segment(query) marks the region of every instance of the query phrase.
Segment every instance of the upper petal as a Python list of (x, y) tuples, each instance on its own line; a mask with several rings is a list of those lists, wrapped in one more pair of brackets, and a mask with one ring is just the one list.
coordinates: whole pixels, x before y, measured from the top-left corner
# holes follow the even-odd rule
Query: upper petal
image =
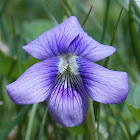
[(72, 16), (60, 24), (56, 27), (44, 33), (34, 40), (25, 46), (23, 46), (23, 48), (26, 52), (30, 54), (34, 57), (40, 60), (43, 60), (50, 57), (68, 53), (68, 48), (71, 42), (77, 37), (78, 37), (79, 32), (81, 32), (83, 31), (76, 17)]
[(59, 74), (56, 80), (56, 84), (50, 96), (47, 100), (48, 109), (54, 120), (62, 126), (65, 127), (73, 127), (77, 125), (80, 125), (84, 120), (86, 116), (88, 108), (88, 98), (86, 93), (79, 75), (70, 75), (67, 73), (63, 74), (65, 75)]
[(10, 97), (14, 103), (19, 104), (25, 105), (27, 104), (31, 104), (44, 101), (48, 96), (51, 92), (53, 87), (54, 81), (58, 72), (58, 67), (57, 67), (59, 60), (58, 58), (51, 58), (35, 64), (28, 69), (14, 82), (6, 86), (7, 91)]
[(92, 37), (88, 36), (88, 34), (84, 32), (80, 32), (80, 33), (77, 40), (69, 47), (69, 50), (76, 55), (84, 58), (88, 60), (93, 62), (98, 61), (113, 54), (116, 50), (114, 47), (106, 45), (101, 44), (93, 39)]
[(81, 78), (82, 76), (83, 83), (89, 96), (89, 97), (98, 102), (100, 102), (104, 104), (114, 104), (124, 102), (128, 94), (129, 90), (128, 79), (127, 73), (123, 72), (120, 72), (109, 70), (103, 67), (91, 62), (86, 60), (82, 58), (77, 58), (77, 62), (79, 66), (79, 71)]

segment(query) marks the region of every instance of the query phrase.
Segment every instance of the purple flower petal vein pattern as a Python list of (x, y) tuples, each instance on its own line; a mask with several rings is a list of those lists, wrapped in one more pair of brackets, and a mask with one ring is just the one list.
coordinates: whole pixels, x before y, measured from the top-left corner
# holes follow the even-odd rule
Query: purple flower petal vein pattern
[(44, 33), (34, 40), (22, 48), (28, 53), (42, 62), (40, 62), (35, 64), (28, 69), (14, 82), (10, 84), (6, 87), (8, 94), (13, 102), (17, 104), (24, 105), (32, 104), (44, 101), (46, 100), (47, 102), (48, 109), (54, 120), (59, 124), (64, 127), (73, 127), (81, 124), (84, 120), (86, 116), (88, 108), (88, 96), (93, 100), (105, 104), (116, 104), (125, 101), (129, 91), (128, 78), (127, 73), (109, 70), (93, 62), (103, 59), (111, 55), (116, 51), (114, 47), (101, 44), (89, 36), (83, 30), (75, 16), (71, 16), (66, 20), (56, 27)]

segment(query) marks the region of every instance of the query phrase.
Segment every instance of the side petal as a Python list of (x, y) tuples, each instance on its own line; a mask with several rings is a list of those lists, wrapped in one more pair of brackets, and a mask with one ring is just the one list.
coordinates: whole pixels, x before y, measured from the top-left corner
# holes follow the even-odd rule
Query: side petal
[(40, 60), (43, 60), (47, 58), (57, 56), (63, 54), (69, 53), (68, 50), (68, 48), (71, 43), (74, 39), (78, 37), (79, 32), (83, 31), (83, 30), (80, 25), (76, 17), (72, 16), (60, 24), (56, 27), (44, 33), (34, 40), (25, 46), (23, 46), (23, 48), (26, 52), (30, 54), (34, 57)]
[(63, 76), (59, 75), (58, 74), (58, 78), (56, 80), (56, 85), (55, 85), (52, 93), (48, 99), (47, 100), (48, 108), (51, 115), (55, 121), (59, 124), (64, 127), (73, 127), (81, 124), (84, 120), (86, 116), (88, 108), (88, 99), (87, 94), (86, 94), (82, 84), (79, 76), (74, 76), (68, 77), (67, 81)]
[(109, 70), (103, 67), (91, 62), (86, 60), (82, 58), (77, 58), (77, 62), (79, 66), (79, 72), (81, 77), (83, 81), (83, 83), (90, 98), (94, 100), (95, 101), (100, 102), (104, 104), (115, 104), (123, 102), (126, 98), (128, 94), (129, 90), (128, 78), (127, 73), (123, 72), (120, 72)]
[(79, 34), (79, 36), (77, 40), (69, 47), (69, 50), (73, 53), (75, 53), (75, 55), (82, 57), (88, 60), (93, 62), (98, 61), (109, 56), (113, 54), (116, 50), (114, 47), (106, 45), (101, 44), (93, 39), (92, 37), (88, 36), (88, 34), (84, 32), (81, 32), (81, 34)]
[(54, 81), (58, 72), (58, 68), (57, 65), (59, 61), (59, 59), (57, 58), (51, 58), (35, 64), (28, 69), (14, 82), (6, 86), (6, 87), (8, 94), (14, 103), (24, 105), (36, 103), (41, 102), (47, 99), (48, 96), (51, 92), (53, 87)]

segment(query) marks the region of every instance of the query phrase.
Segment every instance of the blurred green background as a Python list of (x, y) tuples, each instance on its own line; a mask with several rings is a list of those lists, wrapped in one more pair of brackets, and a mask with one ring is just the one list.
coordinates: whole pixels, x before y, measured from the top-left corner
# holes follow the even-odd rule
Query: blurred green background
[[(37, 37), (42, 33), (56, 26), (71, 15), (75, 15), (82, 26), (87, 16), (87, 19), (83, 28), (89, 35), (99, 42), (104, 44), (109, 45), (112, 39), (113, 33), (115, 32), (113, 43), (113, 46), (118, 50), (109, 58), (108, 68), (114, 70), (128, 72), (130, 89), (129, 95), (124, 103), (110, 106), (102, 104), (100, 112), (100, 122), (98, 136), (98, 140), (140, 140), (140, 1), (138, 0), (70, 0), (0, 0), (0, 140), (56, 140), (95, 140), (93, 135), (94, 131), (93, 127), (87, 119), (83, 123), (82, 125), (71, 128), (63, 128), (54, 121), (46, 109), (47, 107), (45, 102), (35, 105), (25, 106), (15, 105), (9, 97), (6, 91), (6, 85), (16, 80), (25, 70), (38, 61), (38, 60), (32, 57), (25, 52), (22, 47)], [(93, 102), (96, 124), (97, 127), (99, 107), (99, 103)], [(120, 16), (120, 20), (118, 20), (119, 15), (122, 8), (123, 8), (122, 14)], [(103, 65), (104, 60), (97, 63)], [(93, 7), (90, 13), (89, 12), (91, 6)], [(119, 21), (117, 28), (116, 27), (117, 21)]]

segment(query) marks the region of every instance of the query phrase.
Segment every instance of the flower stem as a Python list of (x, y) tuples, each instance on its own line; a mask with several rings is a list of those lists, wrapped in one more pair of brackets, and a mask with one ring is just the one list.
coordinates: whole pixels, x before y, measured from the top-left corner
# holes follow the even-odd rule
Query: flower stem
[(97, 129), (96, 128), (95, 121), (95, 117), (94, 112), (93, 103), (91, 99), (89, 99), (89, 108), (87, 116), (87, 122), (89, 130), (90, 135), (90, 139), (93, 140), (98, 140)]
[(97, 133), (99, 133), (99, 129), (100, 119), (101, 105), (101, 103), (99, 103), (98, 112), (97, 118), (98, 116), (97, 125)]
[(31, 133), (32, 129), (33, 122), (35, 115), (35, 113), (37, 109), (38, 104), (34, 104), (32, 108), (31, 115), (30, 117), (28, 126), (26, 135), (25, 140), (30, 140)]

